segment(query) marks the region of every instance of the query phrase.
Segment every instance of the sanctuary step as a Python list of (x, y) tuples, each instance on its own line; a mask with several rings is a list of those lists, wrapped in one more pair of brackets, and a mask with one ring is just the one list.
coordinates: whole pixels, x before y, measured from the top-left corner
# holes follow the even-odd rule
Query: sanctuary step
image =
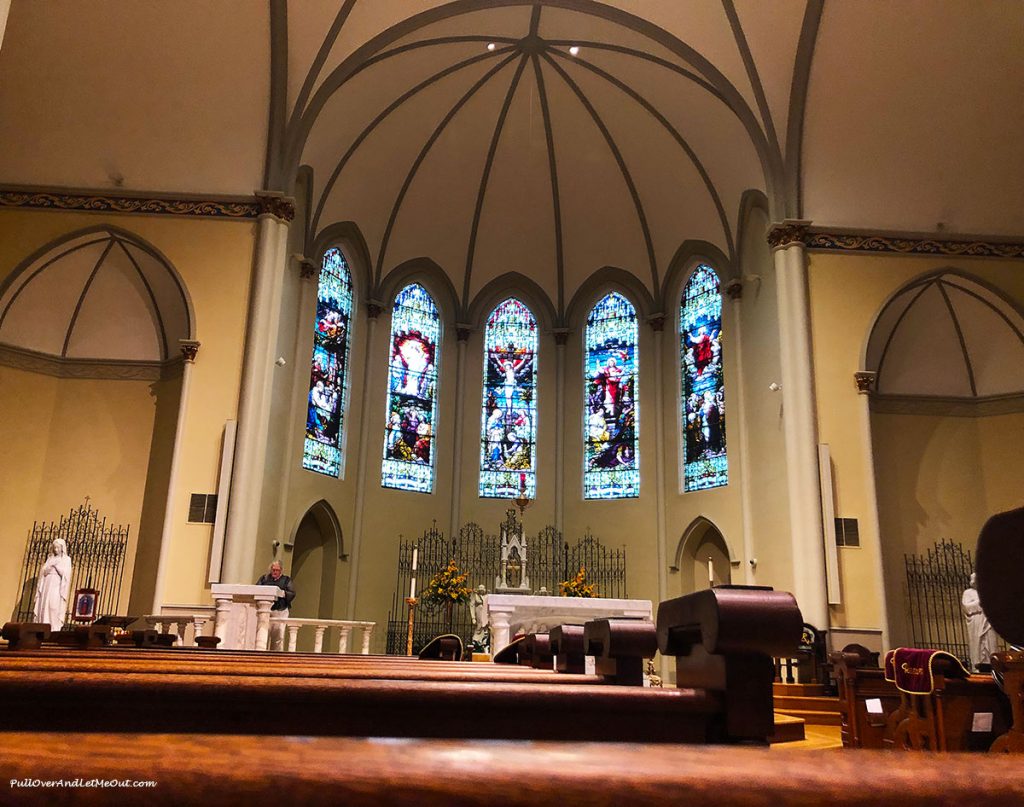
[(774, 716), (774, 733), (769, 739), (770, 744), (777, 744), (802, 741), (806, 738), (805, 729), (805, 721), (800, 718), (776, 712)]
[(781, 684), (777, 683), (773, 685), (774, 707), (776, 712), (800, 718), (810, 725), (840, 726), (842, 722), (842, 704), (838, 697), (830, 697), (820, 694), (821, 685)]

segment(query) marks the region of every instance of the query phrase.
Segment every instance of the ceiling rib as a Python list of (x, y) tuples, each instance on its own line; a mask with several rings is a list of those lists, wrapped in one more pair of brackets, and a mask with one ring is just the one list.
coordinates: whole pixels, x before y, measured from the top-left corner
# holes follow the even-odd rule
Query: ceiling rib
[(1024, 345), (1024, 332), (1007, 316), (1005, 312), (988, 300), (984, 298), (971, 289), (951, 281), (947, 276), (943, 276), (943, 282), (947, 285), (975, 299), (988, 307), (999, 316), (1014, 333)]
[(966, 368), (971, 389), (972, 395), (977, 398), (977, 388), (972, 364), (960, 323), (948, 294), (941, 279), (936, 282), (936, 283), (945, 303), (947, 309), (952, 320), (954, 328), (958, 338)]
[(341, 29), (355, 5), (356, 0), (345, 0), (327, 33), (307, 73), (299, 92), (288, 124), (290, 128), (295, 119), (300, 115), (313, 89), (314, 84), (321, 71)]
[[(900, 314), (890, 331), (880, 356), (876, 370), (878, 382), (878, 391), (882, 393), (881, 386), (883, 365), (896, 333), (907, 314), (924, 292), (935, 282), (933, 278), (923, 282), (921, 289), (913, 297)], [(879, 319), (887, 308), (894, 303), (897, 298), (895, 296), (886, 306), (879, 315)]]
[(170, 357), (170, 352), (167, 337), (167, 333), (160, 308), (150, 284), (140, 266), (123, 241), (115, 238), (114, 240), (124, 253), (138, 274), (140, 279), (144, 286), (151, 302), (158, 324), (163, 350), (162, 359), (165, 360)]
[(610, 132), (589, 100), (573, 79), (550, 55), (544, 52), (544, 58), (561, 77), (587, 111), (604, 138), (618, 166), (632, 198), (645, 243), (653, 284), (652, 289), (656, 290), (660, 287), (659, 278), (652, 238), (642, 202), (629, 170)]
[(463, 308), (468, 310), (471, 275), (479, 224), (491, 171), (497, 148), (510, 107), (526, 65), (527, 58), (524, 53), (520, 60), (507, 92), (496, 122), (480, 181), (467, 249), (466, 264), (464, 276), (462, 302)]
[(380, 284), (383, 266), (390, 237), (402, 203), (409, 188), (420, 166), (436, 141), (450, 122), (475, 93), (502, 69), (514, 60), (519, 54), (513, 53), (485, 73), (456, 103), (445, 116), (428, 139), (414, 162), (395, 201), (382, 239), (375, 272), (375, 284)]
[(532, 59), (541, 108), (547, 148), (552, 199), (554, 231), (556, 251), (557, 289), (557, 313), (560, 318), (564, 315), (564, 246), (558, 177), (553, 131), (546, 89), (538, 54), (534, 53)]
[(577, 57), (571, 57), (559, 50), (551, 50), (550, 52), (566, 60), (571, 60), (612, 84), (642, 106), (658, 121), (675, 140), (691, 161), (699, 174), (714, 204), (723, 229), (723, 233), (726, 240), (730, 260), (735, 259), (735, 247), (732, 232), (725, 209), (717, 189), (696, 153), (686, 140), (672, 124), (649, 101), (633, 88), (613, 75), (584, 59)]
[(731, 28), (758, 106), (765, 132), (771, 146), (781, 164), (782, 154), (772, 116), (758, 71), (740, 22), (733, 0), (721, 0)]
[(317, 233), (317, 227), (328, 197), (345, 166), (358, 148), (374, 129), (405, 102), (436, 82), (457, 71), (485, 60), (495, 58), (513, 51), (515, 47), (509, 46), (495, 51), (479, 54), (447, 67), (429, 77), (401, 95), (379, 114), (360, 134), (353, 142), (334, 169), (320, 196), (313, 220), (312, 231)]
[(78, 315), (91, 285), (109, 253), (113, 247), (115, 240), (111, 237), (96, 263), (95, 266), (83, 287), (73, 313), (70, 318), (68, 327), (62, 350), (60, 355), (63, 359), (66, 355), (72, 333), (75, 326)]
[(586, 40), (564, 40), (554, 39), (545, 41), (550, 48), (577, 46), (585, 50), (603, 50), (636, 57), (668, 69), (692, 81), (729, 107), (726, 97), (713, 85), (700, 75), (670, 61), (646, 52), (625, 46), (602, 42)]

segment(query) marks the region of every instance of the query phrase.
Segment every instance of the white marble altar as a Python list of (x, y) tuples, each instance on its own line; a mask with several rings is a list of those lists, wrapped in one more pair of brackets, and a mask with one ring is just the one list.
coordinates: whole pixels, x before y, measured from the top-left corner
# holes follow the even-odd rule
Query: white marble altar
[(583, 624), (593, 619), (612, 617), (626, 617), (652, 620), (653, 615), (651, 600), (518, 595), (514, 594), (490, 594), (485, 598), (491, 638), (491, 649), (494, 654), (509, 643), (510, 638), (519, 633), (543, 632), (559, 624)]
[(210, 587), (215, 604), (215, 623), (214, 634), (222, 639), (219, 648), (225, 649), (267, 650), (268, 646), (271, 608), (281, 591), (277, 586), (267, 586), (215, 583)]

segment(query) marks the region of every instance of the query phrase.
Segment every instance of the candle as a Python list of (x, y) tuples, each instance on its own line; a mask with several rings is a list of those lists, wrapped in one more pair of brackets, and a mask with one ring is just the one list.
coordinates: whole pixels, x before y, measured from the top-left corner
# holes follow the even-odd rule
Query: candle
[(416, 593), (416, 577), (411, 578), (410, 592), (409, 599), (415, 599)]
[(418, 553), (418, 546), (414, 546), (412, 557), (412, 570), (413, 572), (417, 571)]
[(709, 586), (714, 586), (714, 571), (712, 557), (708, 557), (708, 568)]

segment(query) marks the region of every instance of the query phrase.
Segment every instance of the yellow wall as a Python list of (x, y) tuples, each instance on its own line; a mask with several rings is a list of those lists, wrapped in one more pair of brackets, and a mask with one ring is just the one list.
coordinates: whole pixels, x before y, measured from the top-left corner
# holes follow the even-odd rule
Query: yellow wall
[[(179, 493), (172, 507), (174, 526), (165, 585), (165, 602), (192, 603), (209, 600), (205, 583), (212, 527), (186, 525), (189, 493), (216, 491), (224, 420), (236, 417), (252, 259), (254, 226), (252, 222), (4, 209), (0, 213), (0, 277), (6, 276), (29, 254), (57, 238), (77, 230), (106, 223), (131, 231), (160, 250), (180, 274), (193, 303), (197, 339), (203, 343), (195, 364), (181, 456)], [(56, 379), (7, 383), (5, 374), (0, 401), (4, 413), (17, 411), (5, 398), (21, 385), (38, 388), (37, 396), (51, 395), (49, 431), (19, 437), (14, 444), (23, 455), (59, 448), (66, 425), (81, 416), (110, 428), (101, 435), (105, 446), (117, 446), (127, 459), (107, 457), (106, 467), (118, 468), (108, 486), (136, 502), (123, 518), (130, 519), (135, 536), (141, 519), (148, 530), (157, 530), (153, 520), (161, 509), (152, 499), (159, 485), (146, 486), (146, 468), (153, 438), (154, 408), (148, 386), (126, 382), (62, 382), (58, 393)], [(58, 465), (39, 465), (37, 478), (17, 471), (10, 485), (4, 485), (3, 495), (18, 503), (11, 511), (10, 521), (25, 531), (37, 517), (53, 517), (56, 513), (33, 513), (30, 508), (57, 506), (36, 501), (40, 490), (66, 488), (65, 496), (77, 501), (88, 493), (102, 506), (92, 477), (87, 486)], [(24, 533), (12, 540), (11, 553), (22, 557)], [(138, 413), (139, 421), (122, 422), (121, 410)], [(132, 400), (113, 410), (110, 398), (126, 396)], [(144, 492), (148, 499), (146, 508), (141, 507)], [(0, 602), (10, 603), (13, 592)], [(148, 611), (150, 603), (138, 603)]]
[[(878, 578), (880, 555), (884, 548), (890, 620), (896, 630), (903, 624), (901, 599), (893, 599), (902, 582), (891, 577), (901, 575), (902, 549), (908, 526), (931, 518), (943, 523), (942, 509), (948, 506), (964, 524), (974, 524), (979, 516), (971, 514), (977, 503), (964, 496), (950, 499), (949, 476), (939, 476), (929, 453), (959, 444), (979, 427), (958, 418), (912, 421), (903, 416), (866, 417), (867, 398), (858, 394), (853, 374), (863, 368), (863, 350), (876, 316), (889, 297), (909, 281), (924, 274), (950, 268), (980, 278), (1019, 302), (1024, 300), (1024, 263), (1011, 261), (973, 259), (959, 260), (900, 256), (812, 253), (808, 262), (815, 379), (820, 441), (830, 445), (835, 473), (836, 516), (860, 519), (861, 548), (839, 549), (843, 607), (833, 609), (833, 625), (860, 628), (881, 628), (883, 585)], [(994, 453), (972, 459), (973, 475), (987, 478), (999, 472)], [(872, 478), (876, 468), (882, 534), (881, 538), (872, 519)], [(992, 502), (1013, 500), (1010, 489), (1020, 490), (1020, 475), (1006, 479), (1007, 491), (993, 494)], [(900, 491), (914, 497), (906, 500), (890, 486), (898, 474), (910, 474), (912, 479)], [(880, 454), (871, 465), (869, 423), (876, 433), (874, 443)], [(995, 421), (985, 434), (999, 434)], [(991, 510), (983, 492), (984, 508)], [(972, 547), (976, 529), (967, 542)], [(904, 450), (886, 450), (900, 444)], [(888, 512), (900, 512), (890, 520)]]

